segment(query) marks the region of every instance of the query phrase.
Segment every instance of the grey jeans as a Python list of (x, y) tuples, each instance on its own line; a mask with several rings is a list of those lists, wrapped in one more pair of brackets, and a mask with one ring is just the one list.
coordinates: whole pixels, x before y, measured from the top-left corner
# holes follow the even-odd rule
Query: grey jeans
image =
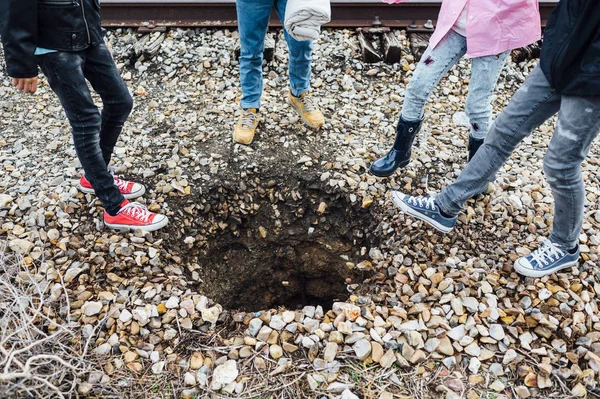
[(544, 170), (554, 197), (554, 217), (550, 240), (565, 249), (571, 249), (576, 246), (583, 221), (585, 190), (582, 177), (581, 164), (586, 158), (592, 143), (600, 131), (600, 97), (584, 97), (562, 96), (553, 89), (538, 64), (504, 110), (493, 123), (483, 145), (455, 182), (443, 189), (436, 199), (438, 206), (446, 213), (456, 215), (460, 212), (469, 198), (483, 191), (499, 169), (511, 155), (522, 139), (531, 134), (534, 129), (558, 112), (558, 121), (544, 160)]
[[(451, 30), (434, 49), (428, 47), (420, 60), (408, 85), (405, 93), (402, 114), (402, 118), (407, 121), (416, 121), (422, 119), (426, 102), (434, 89), (442, 78), (458, 61), (467, 52), (467, 43), (465, 37)], [(471, 136), (478, 139), (483, 139), (489, 129), (491, 118), (491, 97), (503, 66), (509, 53), (508, 52), (497, 55), (473, 58), (465, 110), (471, 125)]]

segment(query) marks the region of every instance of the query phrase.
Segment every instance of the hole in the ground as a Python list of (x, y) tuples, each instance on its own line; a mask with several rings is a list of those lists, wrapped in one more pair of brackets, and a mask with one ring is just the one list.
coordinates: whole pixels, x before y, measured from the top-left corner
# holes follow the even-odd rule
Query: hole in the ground
[(273, 200), (273, 196), (266, 196), (254, 203), (255, 213), (229, 217), (228, 227), (207, 241), (207, 246), (198, 258), (203, 282), (198, 289), (226, 308), (247, 311), (255, 311), (282, 306), (293, 309), (304, 305), (320, 305), (329, 309), (334, 301), (347, 299), (349, 295), (348, 285), (361, 283), (370, 273), (367, 260), (369, 248), (376, 243), (373, 234), (375, 223), (370, 211), (362, 208), (359, 203), (352, 204), (341, 193), (329, 193), (314, 185), (299, 184), (306, 187), (291, 190), (284, 200)]

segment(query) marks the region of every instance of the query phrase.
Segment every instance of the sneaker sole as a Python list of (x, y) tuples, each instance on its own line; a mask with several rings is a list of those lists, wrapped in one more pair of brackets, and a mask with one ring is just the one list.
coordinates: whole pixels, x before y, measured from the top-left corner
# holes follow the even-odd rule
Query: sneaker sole
[(106, 227), (117, 230), (124, 231), (130, 231), (139, 230), (151, 232), (151, 231), (155, 231), (164, 227), (168, 224), (168, 218), (165, 217), (164, 219), (157, 223), (151, 225), (141, 226), (136, 226), (117, 224), (112, 224), (105, 221), (104, 223)]
[(412, 216), (415, 218), (427, 223), (428, 224), (433, 227), (437, 230), (443, 233), (449, 233), (453, 229), (442, 225), (436, 221), (432, 219), (427, 217), (420, 213), (416, 211), (405, 203), (392, 192), (392, 199), (395, 205), (400, 208), (403, 212)]
[(319, 130), (324, 124), (324, 123), (317, 125), (313, 125), (308, 122), (305, 118), (300, 110), (291, 102), (289, 98), (285, 99), (289, 105), (296, 111), (301, 118), (304, 124), (312, 129)]
[(519, 262), (514, 262), (513, 269), (519, 274), (528, 277), (538, 278), (553, 274), (559, 271), (567, 268), (571, 268), (578, 265), (579, 259), (567, 263), (553, 269), (545, 270), (542, 271), (532, 270), (521, 266)]
[[(123, 194), (124, 199), (134, 199), (140, 197), (145, 194), (145, 188), (142, 184), (142, 189), (134, 193), (127, 194)], [(94, 190), (90, 188), (86, 188), (80, 185), (78, 185), (78, 189), (82, 192), (88, 194), (92, 194), (96, 195)]]

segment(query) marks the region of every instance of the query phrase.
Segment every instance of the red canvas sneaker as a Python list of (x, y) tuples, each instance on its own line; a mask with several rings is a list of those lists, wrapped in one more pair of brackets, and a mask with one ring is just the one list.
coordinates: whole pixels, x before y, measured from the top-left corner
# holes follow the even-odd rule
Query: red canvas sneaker
[(107, 227), (122, 230), (133, 230), (140, 229), (146, 231), (154, 231), (166, 226), (168, 222), (168, 218), (163, 215), (155, 213), (149, 211), (146, 206), (136, 202), (131, 202), (125, 200), (116, 216), (111, 216), (104, 210), (104, 222)]
[[(127, 199), (132, 199), (137, 198), (141, 196), (145, 193), (145, 187), (141, 184), (129, 181), (123, 180), (115, 176), (114, 175), (114, 180), (115, 184), (119, 189), (122, 195)], [(84, 174), (80, 180), (78, 187), (79, 190), (86, 193), (94, 194), (94, 190), (90, 182), (86, 178)]]

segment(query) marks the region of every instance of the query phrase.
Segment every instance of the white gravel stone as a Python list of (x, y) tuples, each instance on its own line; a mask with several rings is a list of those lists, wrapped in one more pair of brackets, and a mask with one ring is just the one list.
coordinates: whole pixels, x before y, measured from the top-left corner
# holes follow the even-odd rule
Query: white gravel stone
[(356, 355), (359, 359), (364, 361), (371, 353), (371, 345), (369, 341), (365, 339), (361, 339), (353, 345), (353, 349)]
[(119, 319), (121, 322), (126, 323), (132, 320), (133, 316), (131, 312), (126, 309), (123, 309), (120, 314)]
[(82, 310), (86, 316), (92, 316), (96, 315), (100, 313), (104, 305), (100, 302), (96, 302), (92, 301), (91, 302), (87, 302), (82, 306)]
[(504, 339), (505, 335), (504, 330), (500, 324), (491, 324), (489, 330), (490, 336), (494, 339), (498, 341), (500, 341)]
[(210, 387), (212, 391), (217, 391), (223, 388), (224, 386), (234, 382), (239, 374), (235, 360), (228, 360), (223, 364), (216, 367), (213, 373)]

